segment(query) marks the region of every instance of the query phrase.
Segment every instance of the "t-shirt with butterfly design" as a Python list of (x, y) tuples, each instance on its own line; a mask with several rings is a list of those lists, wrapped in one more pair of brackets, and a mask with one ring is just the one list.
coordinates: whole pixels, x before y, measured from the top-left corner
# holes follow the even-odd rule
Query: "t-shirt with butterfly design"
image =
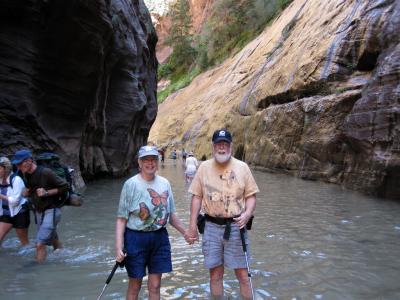
[(127, 219), (127, 227), (133, 230), (144, 231), (154, 231), (166, 226), (169, 221), (169, 217), (171, 213), (175, 213), (176, 210), (171, 186), (168, 180), (162, 176), (156, 175), (152, 181), (145, 181), (139, 173), (129, 179), (125, 182), (121, 192), (118, 210), (118, 217)]

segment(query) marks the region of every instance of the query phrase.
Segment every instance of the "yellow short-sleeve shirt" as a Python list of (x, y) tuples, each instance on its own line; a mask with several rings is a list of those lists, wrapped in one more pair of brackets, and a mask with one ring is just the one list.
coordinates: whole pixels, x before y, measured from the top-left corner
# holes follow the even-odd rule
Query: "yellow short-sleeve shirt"
[(246, 198), (259, 192), (259, 190), (251, 171), (246, 163), (232, 157), (227, 165), (223, 166), (216, 163), (214, 159), (207, 160), (201, 164), (193, 180), (188, 192), (202, 198), (202, 208), (205, 213), (215, 217), (231, 218), (239, 215), (244, 211)]

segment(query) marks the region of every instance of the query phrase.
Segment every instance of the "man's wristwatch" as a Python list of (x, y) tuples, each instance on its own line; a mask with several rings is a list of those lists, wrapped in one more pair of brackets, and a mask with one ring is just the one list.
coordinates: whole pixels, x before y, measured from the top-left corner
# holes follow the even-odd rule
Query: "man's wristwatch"
[(50, 193), (46, 190), (45, 189), (44, 196), (48, 196), (49, 194)]

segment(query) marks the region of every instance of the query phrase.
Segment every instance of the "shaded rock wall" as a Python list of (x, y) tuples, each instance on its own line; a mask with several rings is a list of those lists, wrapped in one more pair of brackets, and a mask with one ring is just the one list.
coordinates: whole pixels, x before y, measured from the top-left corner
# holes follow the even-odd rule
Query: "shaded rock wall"
[(91, 178), (102, 174), (123, 175), (133, 166), (136, 149), (145, 142), (157, 112), (156, 95), (156, 68), (155, 47), (157, 39), (148, 11), (141, 0), (56, 0), (44, 1), (40, 0), (24, 1), (6, 0), (0, 2), (0, 119), (1, 151), (7, 155), (23, 147), (31, 148), (36, 152), (47, 149), (56, 151), (67, 162), (81, 172), (84, 178)]
[(256, 166), (287, 173), (303, 178), (337, 183), (349, 188), (389, 198), (400, 199), (400, 187), (395, 183), (400, 181), (400, 34), (400, 2), (392, 0), (371, 1), (349, 0), (295, 0), (287, 8), (263, 33), (245, 47), (242, 51), (219, 66), (198, 76), (191, 85), (170, 96), (159, 108), (159, 115), (151, 130), (149, 139), (161, 145), (182, 146), (195, 151), (197, 157), (211, 156), (210, 136), (217, 127), (227, 127), (233, 132), (235, 155)]

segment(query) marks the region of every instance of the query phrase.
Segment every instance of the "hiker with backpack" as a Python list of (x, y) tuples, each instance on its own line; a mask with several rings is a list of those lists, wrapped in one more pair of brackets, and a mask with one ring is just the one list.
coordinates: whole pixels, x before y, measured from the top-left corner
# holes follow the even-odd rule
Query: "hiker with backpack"
[(63, 179), (56, 175), (51, 169), (39, 166), (34, 162), (31, 151), (24, 149), (16, 152), (13, 158), (12, 163), (17, 166), (18, 170), (22, 172), (25, 178), (26, 187), (23, 191), (23, 196), (29, 197), (29, 201), (34, 213), (35, 219), (38, 228), (37, 232), (36, 245), (37, 252), (35, 257), (40, 264), (45, 261), (47, 255), (46, 246), (51, 244), (55, 250), (61, 248), (61, 244), (56, 230), (61, 218), (61, 211), (60, 206), (68, 190), (68, 183)]
[(37, 165), (51, 169), (58, 176), (62, 178), (67, 181), (69, 187), (63, 205), (72, 206), (80, 206), (83, 204), (83, 200), (81, 194), (77, 193), (74, 188), (72, 174), (75, 171), (67, 166), (61, 164), (60, 159), (58, 155), (52, 152), (43, 152), (36, 157), (36, 161)]
[(17, 236), (22, 246), (25, 246), (29, 244), (28, 233), (28, 228), (30, 224), (30, 217), (29, 210), (26, 205), (27, 199), (22, 196), (22, 192), (25, 187), (25, 185), (21, 177), (14, 173), (12, 173), (12, 165), (10, 161), (7, 157), (0, 157), (0, 236), (0, 245), (5, 237), (12, 228), (15, 228)]

